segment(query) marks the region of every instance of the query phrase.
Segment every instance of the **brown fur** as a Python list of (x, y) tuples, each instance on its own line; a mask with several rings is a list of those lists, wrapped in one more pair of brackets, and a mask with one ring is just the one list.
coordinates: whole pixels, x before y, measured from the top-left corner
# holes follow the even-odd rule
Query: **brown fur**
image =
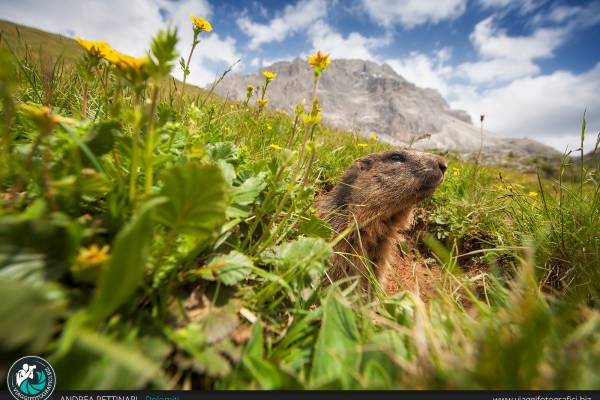
[(335, 238), (345, 234), (335, 247), (335, 253), (328, 275), (332, 280), (339, 280), (346, 277), (360, 276), (361, 287), (368, 291), (368, 271), (372, 270), (379, 284), (384, 287), (389, 268), (396, 265), (401, 257), (397, 245), (400, 232), (410, 226), (414, 206), (421, 200), (431, 195), (435, 189), (443, 180), (447, 162), (440, 156), (409, 150), (393, 150), (368, 155), (353, 162), (338, 185), (330, 192), (319, 200), (318, 205), (322, 215), (332, 226)]

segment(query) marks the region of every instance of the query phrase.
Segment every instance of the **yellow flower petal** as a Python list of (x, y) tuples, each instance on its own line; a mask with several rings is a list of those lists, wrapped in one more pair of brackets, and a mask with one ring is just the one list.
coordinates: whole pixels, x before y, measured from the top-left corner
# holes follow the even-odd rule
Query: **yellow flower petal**
[(366, 143), (359, 143), (355, 146), (362, 148), (363, 148), (370, 146)]
[(282, 147), (276, 144), (271, 144), (269, 147), (274, 150), (278, 150), (277, 151), (284, 149)]
[(265, 77), (267, 81), (269, 81), (275, 79), (277, 75), (276, 73), (267, 70), (263, 70), (265, 71), (262, 71), (263, 76)]
[(80, 264), (86, 265), (90, 265), (99, 264), (107, 260), (109, 256), (108, 255), (110, 248), (108, 245), (104, 245), (101, 249), (98, 245), (94, 244), (89, 247), (80, 250), (79, 254), (76, 258), (76, 262)]
[(211, 32), (212, 30), (212, 26), (209, 22), (204, 19), (200, 17), (196, 17), (192, 15), (190, 15), (191, 18), (193, 22), (195, 28), (193, 28), (199, 30), (197, 31), (202, 31)]
[(323, 53), (319, 50), (314, 54), (308, 56), (307, 61), (313, 68), (316, 73), (319, 74), (325, 69), (326, 69), (330, 62), (329, 54)]
[(534, 191), (531, 191), (527, 194), (531, 197), (537, 197), (538, 195), (538, 193)]

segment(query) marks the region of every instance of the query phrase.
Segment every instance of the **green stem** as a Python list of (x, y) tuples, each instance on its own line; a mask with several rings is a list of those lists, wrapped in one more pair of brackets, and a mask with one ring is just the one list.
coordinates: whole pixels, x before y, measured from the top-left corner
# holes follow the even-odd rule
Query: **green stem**
[[(129, 199), (132, 204), (135, 200), (136, 194), (137, 172), (139, 157), (139, 141), (140, 119), (136, 116), (136, 123), (133, 129), (132, 144), (132, 151), (130, 167), (129, 194)], [(140, 111), (140, 106), (138, 101), (135, 113), (137, 115)]]
[(155, 112), (159, 89), (158, 85), (155, 85), (153, 89), (152, 96), (152, 100), (148, 117), (147, 128), (147, 134), (145, 160), (146, 169), (145, 182), (145, 194), (149, 194), (152, 190), (153, 182), (153, 164), (152, 160), (154, 147), (154, 114)]
[(187, 76), (189, 75), (189, 67), (193, 53), (195, 49), (199, 42), (198, 39), (198, 35), (199, 31), (194, 30), (194, 38), (190, 52), (188, 56), (184, 71), (183, 72), (183, 79), (180, 98), (180, 103), (183, 103), (184, 93), (186, 85)]

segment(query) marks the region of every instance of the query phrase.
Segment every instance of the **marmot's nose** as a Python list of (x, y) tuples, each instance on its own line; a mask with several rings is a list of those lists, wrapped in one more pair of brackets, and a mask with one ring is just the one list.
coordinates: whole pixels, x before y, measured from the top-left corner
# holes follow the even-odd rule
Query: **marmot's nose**
[(445, 160), (442, 159), (438, 161), (438, 165), (440, 169), (442, 172), (443, 174), (447, 169), (447, 164)]

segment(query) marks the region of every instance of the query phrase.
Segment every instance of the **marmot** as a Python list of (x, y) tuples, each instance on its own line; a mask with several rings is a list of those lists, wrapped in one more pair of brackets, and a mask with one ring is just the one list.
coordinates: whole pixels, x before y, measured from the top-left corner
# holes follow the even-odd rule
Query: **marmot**
[(318, 201), (321, 216), (331, 224), (334, 238), (345, 232), (347, 234), (334, 246), (335, 254), (327, 276), (333, 280), (339, 280), (349, 276), (361, 276), (360, 283), (364, 290), (368, 291), (368, 267), (373, 271), (378, 282), (383, 286), (388, 269), (400, 255), (397, 243), (399, 232), (411, 226), (413, 208), (421, 200), (432, 195), (436, 188), (443, 180), (447, 165), (446, 161), (440, 156), (409, 150), (397, 150), (370, 154), (354, 161), (341, 180), (332, 190)]

